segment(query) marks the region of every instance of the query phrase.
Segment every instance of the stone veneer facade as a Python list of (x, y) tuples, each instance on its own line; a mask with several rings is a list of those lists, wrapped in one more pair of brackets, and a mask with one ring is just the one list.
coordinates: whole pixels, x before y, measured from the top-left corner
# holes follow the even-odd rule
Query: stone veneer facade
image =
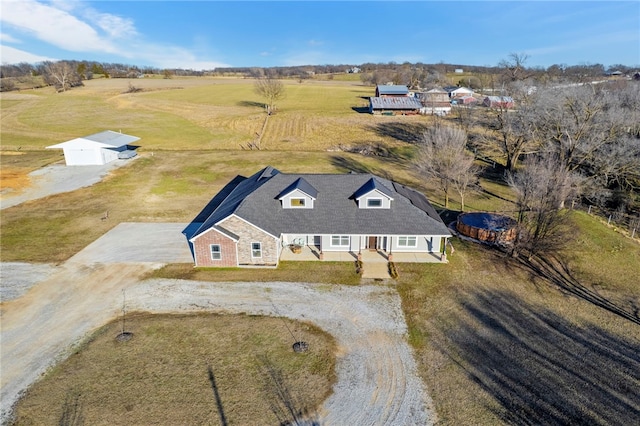
[[(238, 265), (274, 266), (278, 264), (279, 250), (279, 239), (272, 236), (253, 225), (235, 216), (230, 216), (217, 225), (240, 237), (237, 243), (237, 249)], [(260, 241), (262, 248), (262, 258), (252, 258), (252, 243)]]

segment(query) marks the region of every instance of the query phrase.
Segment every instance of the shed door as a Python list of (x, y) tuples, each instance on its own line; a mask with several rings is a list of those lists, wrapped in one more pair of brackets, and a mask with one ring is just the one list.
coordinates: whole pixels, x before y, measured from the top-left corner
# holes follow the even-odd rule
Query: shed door
[(91, 149), (70, 149), (65, 151), (65, 160), (67, 165), (92, 165), (101, 164), (99, 160), (96, 158), (96, 154), (95, 150)]

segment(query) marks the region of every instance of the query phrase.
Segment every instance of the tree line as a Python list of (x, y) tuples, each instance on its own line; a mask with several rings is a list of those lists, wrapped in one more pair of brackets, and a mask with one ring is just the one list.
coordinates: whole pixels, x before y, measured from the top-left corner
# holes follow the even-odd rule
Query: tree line
[[(431, 64), (403, 62), (321, 65), (266, 67), (222, 67), (209, 70), (199, 70), (176, 68), (171, 69), (127, 64), (90, 61), (66, 60), (52, 62), (7, 64), (0, 65), (0, 75), (3, 91), (12, 90), (16, 87), (12, 79), (41, 76), (46, 78), (45, 83), (55, 85), (60, 90), (65, 90), (82, 80), (88, 80), (97, 76), (111, 78), (134, 78), (146, 75), (158, 75), (167, 78), (185, 76), (237, 76), (247, 78), (274, 78), (306, 80), (318, 74), (332, 74), (348, 72), (358, 72), (363, 83), (372, 85), (388, 83), (401, 84), (413, 88), (448, 85), (452, 83), (448, 76), (458, 69), (462, 69), (466, 75), (453, 83), (479, 90), (502, 88), (505, 82), (529, 79), (537, 81), (570, 82), (584, 82), (591, 81), (613, 71), (618, 71), (628, 76), (638, 70), (623, 64), (617, 64), (607, 67), (601, 64), (582, 64), (578, 65), (556, 64), (546, 67), (527, 67), (528, 55), (513, 52), (507, 59), (494, 66), (481, 66), (443, 63)], [(71, 81), (70, 86), (59, 87), (59, 79), (51, 73), (51, 67), (55, 69), (68, 68), (66, 82)]]

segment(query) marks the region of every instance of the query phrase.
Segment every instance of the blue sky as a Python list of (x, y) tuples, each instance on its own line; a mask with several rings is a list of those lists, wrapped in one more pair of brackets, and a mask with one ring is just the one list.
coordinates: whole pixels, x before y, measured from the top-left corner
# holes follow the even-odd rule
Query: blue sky
[(523, 53), (529, 56), (527, 65), (534, 66), (594, 64), (640, 66), (640, 1), (567, 1), (563, 2), (549, 1), (341, 1), (337, 2), (289, 1), (158, 1), (0, 0), (0, 59), (1, 63), (34, 62), (63, 59), (90, 60), (163, 68), (211, 69), (217, 67), (269, 67), (276, 66), (402, 62), (445, 63), (494, 66), (511, 53)]

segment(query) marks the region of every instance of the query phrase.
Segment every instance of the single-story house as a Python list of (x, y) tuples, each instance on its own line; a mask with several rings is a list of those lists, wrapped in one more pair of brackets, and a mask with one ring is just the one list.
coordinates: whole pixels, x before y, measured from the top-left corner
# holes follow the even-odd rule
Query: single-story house
[(277, 266), (282, 253), (293, 246), (306, 248), (318, 254), (317, 260), (323, 260), (325, 254), (353, 254), (352, 259), (365, 250), (391, 255), (395, 253), (422, 255), (439, 258), (444, 251), (450, 232), (426, 197), (415, 190), (395, 182), (370, 174), (294, 174), (282, 173), (269, 166), (249, 177), (237, 176), (222, 189), (183, 232), (187, 238), (197, 267), (242, 267)]
[(421, 113), (424, 114), (445, 115), (450, 113), (451, 109), (451, 103), (447, 92), (441, 89), (435, 88), (425, 92), (421, 92), (416, 94), (422, 105)]
[(483, 103), (484, 106), (494, 108), (513, 108), (515, 105), (514, 101), (512, 97), (504, 96), (488, 96), (484, 98)]
[(370, 97), (369, 111), (371, 114), (394, 115), (406, 115), (419, 114), (421, 109), (423, 106), (419, 99), (415, 97), (399, 97), (401, 96), (394, 97), (391, 96), (387, 97)]
[(405, 97), (409, 96), (409, 90), (407, 86), (403, 85), (377, 85), (375, 95), (377, 97), (397, 97), (395, 96)]
[(102, 132), (45, 147), (48, 149), (63, 149), (65, 160), (67, 166), (84, 165), (103, 165), (120, 158), (123, 159), (130, 158), (136, 155), (135, 147), (129, 145), (141, 138), (108, 130)]

